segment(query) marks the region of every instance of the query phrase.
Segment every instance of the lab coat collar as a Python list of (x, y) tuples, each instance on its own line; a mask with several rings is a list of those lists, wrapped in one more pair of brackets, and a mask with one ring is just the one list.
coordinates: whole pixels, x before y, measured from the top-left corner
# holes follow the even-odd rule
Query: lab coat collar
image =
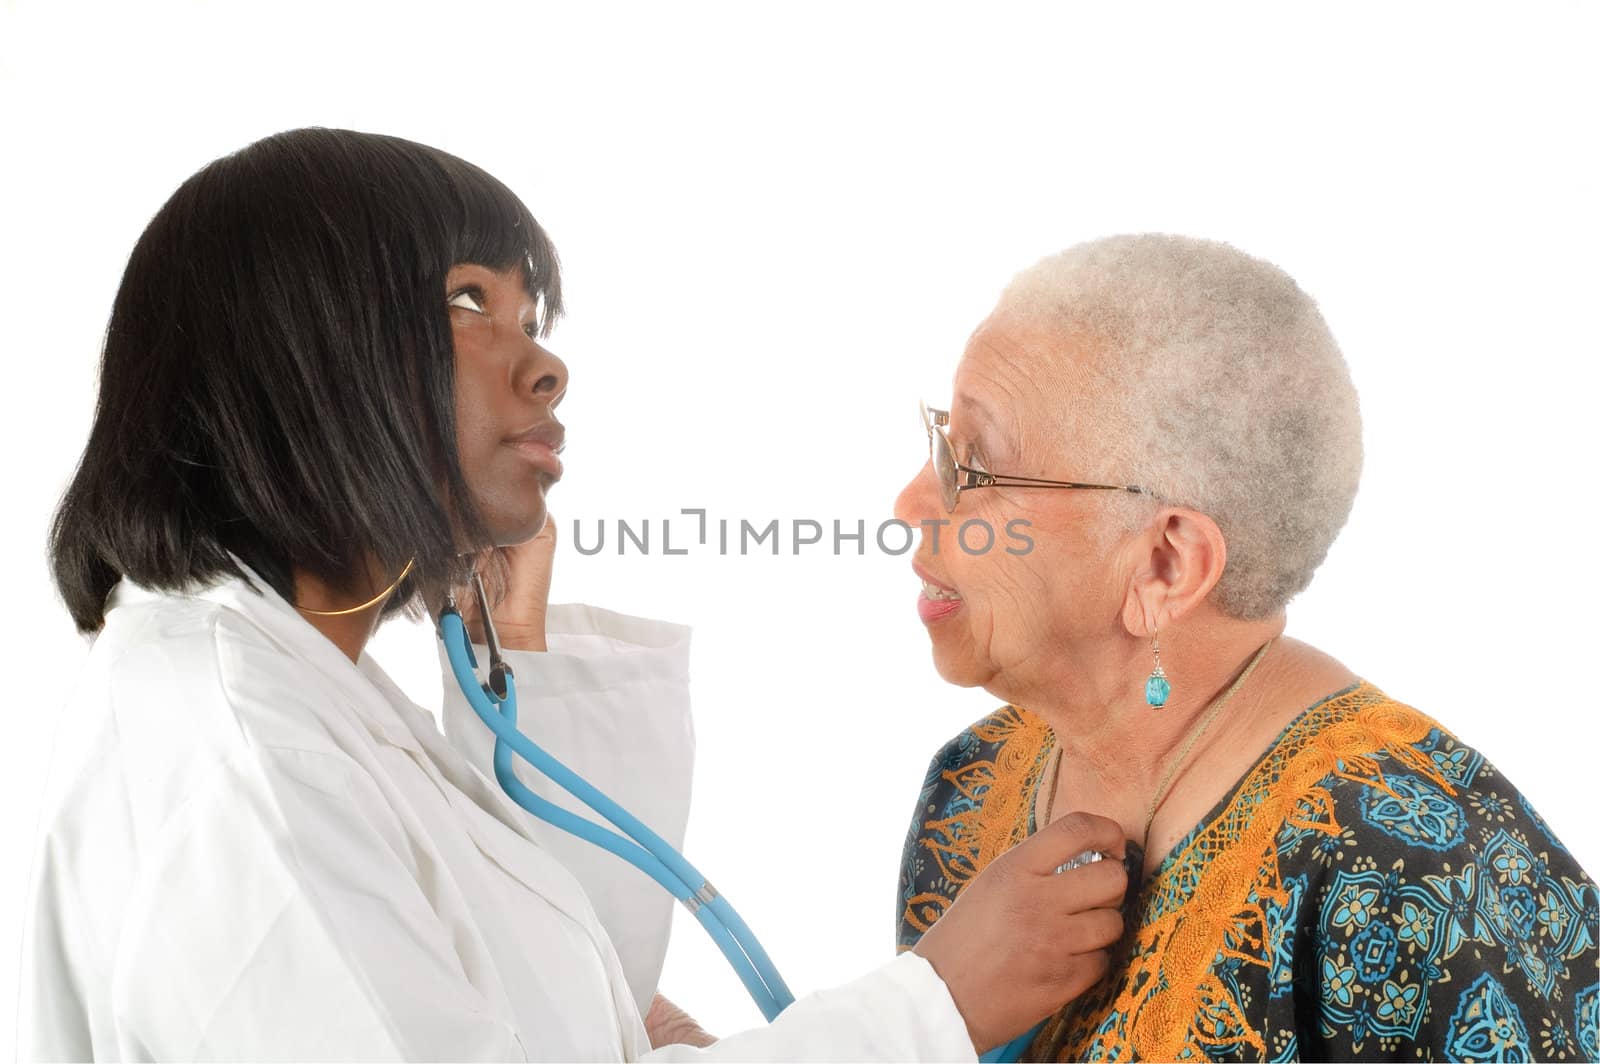
[[(409, 699), (369, 654), (363, 651), (359, 664), (351, 661), (237, 555), (232, 556), (245, 578), (225, 577), (212, 584), (175, 593), (144, 588), (124, 578), (108, 596), (108, 608), (178, 597), (208, 601), (241, 615), (293, 657), (315, 668), (344, 695), (341, 701), (377, 741), (412, 752), (427, 769), (445, 776), (484, 811), (536, 846), (538, 842), (526, 827), (525, 814), (467, 763), (466, 757), (439, 731), (432, 716)], [(572, 907), (571, 891), (554, 884), (514, 853), (509, 853), (499, 838), (474, 826), (471, 831), (480, 845), (511, 872), (566, 908)]]
[(149, 589), (123, 578), (107, 596), (107, 610), (126, 605), (177, 597), (208, 601), (241, 615), (268, 635), (284, 651), (310, 665), (340, 689), (366, 729), (377, 738), (392, 745), (421, 753), (423, 748), (410, 727), (397, 717), (399, 711), (389, 690), (393, 683), (379, 683), (374, 676), (384, 676), (381, 669), (364, 650), (359, 663), (350, 660), (242, 559), (229, 553), (245, 577), (223, 577), (211, 584), (174, 592)]

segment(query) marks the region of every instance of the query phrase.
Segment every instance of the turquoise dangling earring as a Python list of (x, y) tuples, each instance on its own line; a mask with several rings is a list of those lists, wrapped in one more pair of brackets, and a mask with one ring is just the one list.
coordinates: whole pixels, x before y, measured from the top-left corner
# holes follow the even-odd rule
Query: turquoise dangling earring
[(1148, 705), (1154, 709), (1161, 709), (1167, 701), (1171, 690), (1171, 685), (1160, 662), (1159, 635), (1158, 630), (1152, 637), (1152, 649), (1154, 657), (1154, 667), (1146, 682), (1145, 695)]

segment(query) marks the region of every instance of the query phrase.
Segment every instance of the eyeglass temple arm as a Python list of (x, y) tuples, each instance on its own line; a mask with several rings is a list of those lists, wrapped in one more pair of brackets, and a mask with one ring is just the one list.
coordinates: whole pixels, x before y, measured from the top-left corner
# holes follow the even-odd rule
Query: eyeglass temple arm
[(1069, 489), (1107, 490), (1149, 495), (1149, 490), (1137, 485), (1113, 485), (1054, 481), (1030, 477), (992, 474), (957, 464), (956, 470), (975, 476), (979, 482), (973, 484), (957, 485), (958, 491), (981, 487), (1010, 486), (1051, 487)]

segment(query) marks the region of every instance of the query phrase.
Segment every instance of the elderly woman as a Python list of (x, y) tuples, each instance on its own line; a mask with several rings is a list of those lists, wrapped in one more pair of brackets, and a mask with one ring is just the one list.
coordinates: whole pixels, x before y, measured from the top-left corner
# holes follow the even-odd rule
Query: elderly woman
[(932, 460), (900, 494), (896, 515), (909, 523), (1025, 520), (1030, 549), (978, 553), (922, 546), (914, 565), (924, 587), (919, 605), (940, 675), (1008, 703), (949, 742), (932, 761), (906, 844), (900, 887), (900, 946), (912, 947), (989, 863), (1050, 822), (1086, 811), (1122, 824), (1130, 873), (1126, 931), (1105, 980), (1046, 1023), (1029, 1048), (1032, 1059), (1596, 1058), (1597, 888), (1515, 787), (1479, 753), (1420, 711), (1396, 702), (1325, 652), (1284, 636), (1286, 603), (1307, 585), (1351, 509), (1362, 461), (1358, 404), (1344, 360), (1311, 298), (1280, 270), (1223, 244), (1148, 234), (1082, 244), (1022, 272), (972, 337), (957, 370), (951, 410), (928, 413)]

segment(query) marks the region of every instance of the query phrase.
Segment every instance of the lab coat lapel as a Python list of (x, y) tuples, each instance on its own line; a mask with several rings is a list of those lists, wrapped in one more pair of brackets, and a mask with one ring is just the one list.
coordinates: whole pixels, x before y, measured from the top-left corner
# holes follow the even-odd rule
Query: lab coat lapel
[(622, 1019), (639, 1007), (613, 945), (578, 878), (554, 857), (542, 849), (528, 827), (527, 815), (496, 785), (477, 773), (461, 754), (438, 730), (433, 717), (410, 701), (376, 663), (363, 656), (361, 670), (399, 712), (411, 720), (411, 733), (423, 753), (416, 760), (432, 776), (445, 776), (454, 787), (440, 787), (450, 803), (458, 810), (475, 844), (490, 860), (585, 930), (603, 958), (622, 1043), (631, 1059), (649, 1047), (639, 1038), (642, 1028), (638, 1020), (631, 1024)]
[[(579, 882), (558, 862), (540, 852), (518, 809), (498, 788), (489, 786), (442, 736), (428, 713), (413, 704), (367, 654), (358, 667), (297, 613), (289, 604), (245, 565), (255, 587), (238, 580), (224, 581), (199, 595), (239, 613), (266, 632), (281, 648), (318, 672), (338, 693), (375, 741), (405, 750), (455, 807), (475, 844), (505, 871), (578, 924), (593, 928), (597, 920)], [(328, 706), (326, 712), (337, 713), (337, 707)]]
[[(578, 880), (553, 858), (536, 852), (542, 848), (526, 826), (525, 815), (501, 790), (471, 768), (462, 755), (438, 731), (432, 716), (413, 704), (375, 663), (364, 657), (362, 672), (413, 720), (415, 749), (426, 755), (420, 760), (425, 770), (448, 779), (455, 789), (443, 788), (448, 798), (462, 813), (472, 837), (481, 850), (507, 872), (544, 897), (571, 918), (589, 927), (597, 920)], [(507, 830), (489, 822), (491, 818)], [(461, 794), (472, 800), (464, 803)]]

